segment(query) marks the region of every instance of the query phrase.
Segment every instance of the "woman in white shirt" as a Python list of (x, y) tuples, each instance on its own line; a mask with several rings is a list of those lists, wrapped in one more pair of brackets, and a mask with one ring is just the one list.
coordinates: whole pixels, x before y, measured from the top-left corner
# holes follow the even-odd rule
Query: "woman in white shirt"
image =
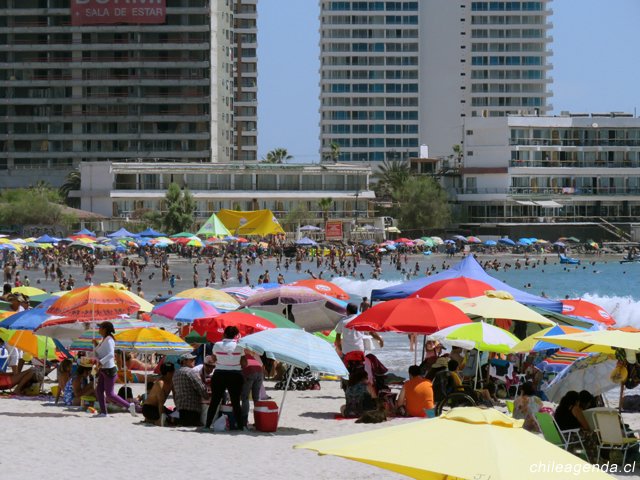
[(106, 402), (109, 401), (117, 404), (129, 410), (132, 415), (136, 415), (135, 404), (128, 402), (114, 393), (114, 387), (117, 376), (117, 367), (115, 361), (115, 341), (113, 335), (115, 331), (113, 324), (110, 322), (102, 322), (99, 326), (99, 332), (102, 337), (102, 341), (94, 340), (94, 351), (99, 363), (99, 369), (96, 394), (100, 407), (100, 412), (99, 416), (106, 417), (107, 413)]

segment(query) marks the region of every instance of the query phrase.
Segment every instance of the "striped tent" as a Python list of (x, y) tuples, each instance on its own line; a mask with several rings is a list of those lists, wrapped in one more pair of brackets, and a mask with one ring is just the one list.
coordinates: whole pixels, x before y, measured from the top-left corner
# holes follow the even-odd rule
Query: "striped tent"
[(548, 357), (535, 365), (537, 369), (547, 373), (557, 373), (561, 372), (577, 360), (585, 357), (589, 355), (588, 353), (582, 353), (565, 350), (561, 350)]

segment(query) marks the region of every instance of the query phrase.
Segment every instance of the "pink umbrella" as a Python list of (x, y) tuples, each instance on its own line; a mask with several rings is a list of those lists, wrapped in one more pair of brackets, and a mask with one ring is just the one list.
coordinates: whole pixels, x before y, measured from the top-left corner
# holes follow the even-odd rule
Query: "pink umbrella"
[(185, 323), (192, 323), (196, 318), (212, 317), (220, 314), (220, 311), (215, 308), (212, 303), (201, 300), (186, 298), (179, 298), (177, 299), (168, 301), (158, 305), (152, 310), (152, 314), (172, 320), (179, 321)]

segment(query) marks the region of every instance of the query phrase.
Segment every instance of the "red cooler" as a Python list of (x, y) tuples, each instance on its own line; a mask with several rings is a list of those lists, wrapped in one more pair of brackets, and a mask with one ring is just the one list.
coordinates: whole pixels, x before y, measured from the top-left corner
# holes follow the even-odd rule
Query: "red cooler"
[(277, 431), (279, 410), (276, 402), (270, 401), (256, 401), (254, 408), (254, 416), (255, 426), (258, 431), (265, 432), (273, 432)]

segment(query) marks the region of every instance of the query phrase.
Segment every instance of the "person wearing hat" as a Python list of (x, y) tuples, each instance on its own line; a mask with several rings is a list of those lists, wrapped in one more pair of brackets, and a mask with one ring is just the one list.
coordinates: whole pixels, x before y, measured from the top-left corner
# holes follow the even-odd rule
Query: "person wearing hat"
[(203, 400), (207, 400), (208, 396), (206, 386), (194, 368), (196, 356), (191, 353), (185, 353), (180, 358), (180, 363), (181, 367), (174, 373), (173, 379), (174, 402), (179, 414), (179, 418), (178, 423), (183, 426), (201, 426), (202, 408)]
[[(200, 365), (196, 365), (193, 369), (199, 376), (207, 388), (207, 391), (210, 396), (211, 392), (211, 382), (214, 371), (216, 366), (216, 362), (215, 358), (211, 355), (204, 356), (204, 361)], [(197, 364), (197, 357), (196, 362)]]

